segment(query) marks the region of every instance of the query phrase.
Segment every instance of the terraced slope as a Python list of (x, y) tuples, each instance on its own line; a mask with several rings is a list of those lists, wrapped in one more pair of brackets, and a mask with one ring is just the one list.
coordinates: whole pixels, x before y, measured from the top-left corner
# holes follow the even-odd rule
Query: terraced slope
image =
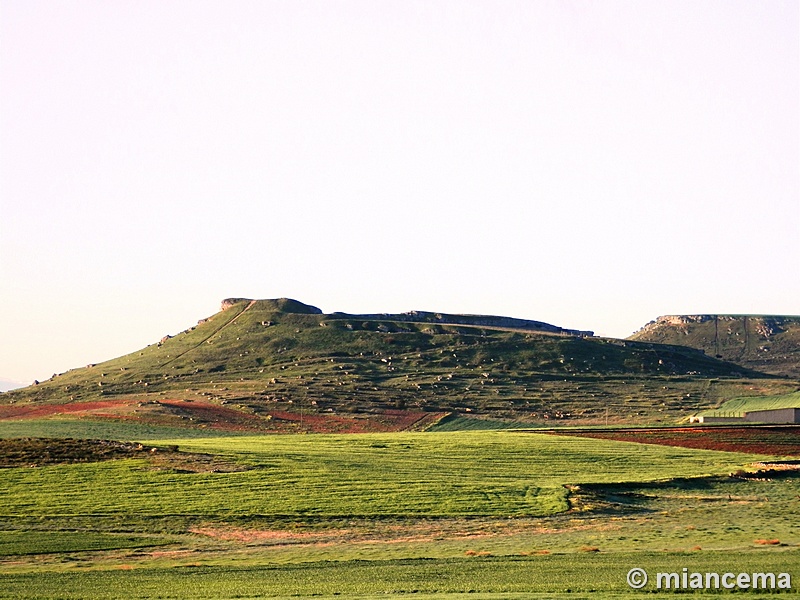
[(590, 333), (566, 329), (534, 321), (485, 316), (426, 313), (351, 315), (341, 313), (323, 314), (319, 309), (293, 300), (228, 299), (218, 313), (175, 336), (169, 336), (137, 352), (98, 364), (75, 369), (29, 388), (0, 395), (0, 418), (41, 418), (58, 413), (93, 419), (117, 418), (144, 423), (250, 431), (382, 431), (425, 428), (447, 413), (535, 422), (670, 422), (714, 405), (726, 397), (794, 391), (791, 385), (685, 347), (590, 337)]

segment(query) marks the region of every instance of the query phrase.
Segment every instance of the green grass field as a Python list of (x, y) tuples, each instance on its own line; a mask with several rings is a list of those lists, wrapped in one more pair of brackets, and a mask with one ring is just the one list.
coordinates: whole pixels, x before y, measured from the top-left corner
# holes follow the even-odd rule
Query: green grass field
[(110, 439), (128, 441), (142, 441), (175, 437), (185, 438), (200, 437), (206, 438), (215, 436), (228, 437), (237, 436), (235, 432), (217, 432), (210, 430), (183, 428), (135, 423), (112, 419), (98, 420), (68, 418), (64, 417), (33, 420), (14, 420), (0, 421), (0, 438), (39, 437), (93, 439)]
[[(317, 563), (261, 567), (202, 567), (123, 569), (82, 572), (59, 572), (43, 577), (32, 574), (0, 577), (0, 587), (8, 598), (243, 598), (336, 598), (421, 598), (443, 600), (470, 598), (624, 598), (649, 597), (656, 587), (652, 583), (644, 591), (632, 592), (625, 582), (626, 573), (635, 566), (652, 573), (680, 570), (686, 566), (697, 572), (773, 572), (783, 556), (756, 551), (732, 557), (723, 553), (707, 553), (646, 555), (626, 553), (611, 555), (557, 555), (530, 557), (492, 557), (427, 560), (352, 561), (345, 564)], [(787, 564), (796, 569), (798, 562), (795, 555)]]
[[(715, 571), (789, 572), (800, 578), (800, 533), (797, 528), (800, 479), (792, 471), (754, 479), (728, 477), (763, 456), (501, 431), (474, 432), (171, 438), (147, 442), (156, 447), (178, 444), (181, 450), (212, 455), (248, 470), (232, 472), (195, 472), (148, 457), (89, 463), (3, 469), (0, 484), (0, 598), (276, 598), (280, 597), (423, 598), (634, 598), (654, 588), (632, 593), (624, 578), (631, 567), (671, 571), (686, 567)], [(54, 431), (63, 431), (64, 422), (53, 422)], [(48, 422), (39, 422), (36, 431), (46, 431)]]
[(785, 408), (800, 408), (800, 391), (795, 393), (776, 395), (772, 396), (746, 397), (735, 398), (723, 403), (718, 409), (706, 411), (699, 413), (705, 416), (720, 416), (741, 417), (746, 412), (752, 411)]
[(151, 441), (155, 445), (178, 445), (183, 450), (216, 454), (248, 466), (250, 470), (232, 473), (185, 473), (150, 469), (144, 459), (127, 459), (95, 463), (12, 469), (5, 473), (0, 487), (7, 502), (3, 512), (10, 515), (69, 515), (105, 513), (228, 515), (415, 516), (543, 516), (567, 510), (565, 484), (655, 480), (670, 477), (696, 477), (730, 472), (750, 460), (751, 456), (584, 439), (567, 439), (531, 434), (506, 434), (494, 432), (440, 434), (373, 434), (354, 436), (319, 435), (178, 439)]

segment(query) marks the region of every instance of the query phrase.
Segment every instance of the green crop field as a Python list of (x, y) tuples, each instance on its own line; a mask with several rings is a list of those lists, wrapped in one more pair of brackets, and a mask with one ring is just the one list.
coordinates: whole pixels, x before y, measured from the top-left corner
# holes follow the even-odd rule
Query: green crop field
[(0, 439), (26, 437), (61, 438), (131, 440), (141, 441), (177, 437), (185, 438), (222, 436), (233, 437), (238, 433), (209, 430), (171, 427), (160, 425), (144, 424), (116, 419), (95, 420), (68, 418), (47, 418), (49, 419), (15, 420), (0, 421)]
[(385, 515), (465, 516), (470, 515), (549, 515), (567, 509), (565, 484), (655, 480), (666, 477), (694, 477), (730, 472), (752, 458), (747, 455), (693, 451), (679, 448), (639, 445), (584, 439), (567, 440), (533, 434), (484, 433), (270, 436), (151, 441), (155, 445), (178, 445), (184, 450), (222, 455), (250, 469), (231, 473), (187, 473), (150, 469), (142, 458), (83, 464), (14, 469), (3, 474), (2, 490), (7, 502), (4, 513), (29, 515), (115, 513), (135, 512), (139, 514), (376, 516)]
[[(54, 573), (45, 578), (30, 574), (11, 577), (0, 575), (0, 589), (6, 589), (6, 598), (32, 598), (53, 597), (74, 599), (155, 598), (328, 598), (389, 599), (408, 598), (432, 600), (477, 599), (570, 598), (574, 599), (651, 597), (653, 584), (646, 591), (632, 592), (626, 588), (625, 575), (633, 565), (652, 573), (663, 571), (679, 571), (687, 566), (702, 573), (719, 570), (721, 565), (731, 565), (730, 557), (723, 553), (646, 555), (626, 553), (617, 555), (556, 555), (533, 557), (492, 557), (431, 560), (352, 561), (345, 564), (317, 563), (280, 566), (254, 566), (155, 568)], [(752, 552), (739, 558), (736, 572), (773, 572), (776, 564), (775, 554)]]
[[(541, 598), (636, 597), (624, 580), (629, 568), (640, 567), (652, 572), (690, 567), (705, 571), (786, 572), (800, 578), (800, 532), (796, 529), (800, 480), (791, 469), (766, 476), (744, 476), (754, 461), (772, 457), (497, 430), (460, 432), (169, 438), (148, 441), (141, 456), (97, 462), (3, 469), (0, 484), (0, 598), (276, 598), (280, 597), (425, 598)], [(191, 457), (213, 455), (220, 470), (193, 468)], [(177, 444), (180, 453), (163, 450)]]
[(719, 408), (714, 410), (704, 411), (701, 414), (705, 416), (724, 416), (739, 417), (743, 416), (745, 412), (763, 410), (786, 408), (800, 408), (800, 391), (795, 393), (776, 395), (772, 396), (746, 397), (734, 398), (722, 404)]

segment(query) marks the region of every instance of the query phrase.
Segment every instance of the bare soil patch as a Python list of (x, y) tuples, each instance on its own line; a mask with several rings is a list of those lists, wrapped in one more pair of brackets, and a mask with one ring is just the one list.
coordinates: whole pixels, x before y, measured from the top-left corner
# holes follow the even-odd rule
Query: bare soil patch
[(36, 467), (60, 464), (88, 463), (125, 458), (145, 458), (153, 468), (192, 472), (229, 472), (247, 470), (247, 466), (238, 464), (210, 454), (180, 452), (176, 447), (166, 448), (155, 447), (132, 442), (124, 442), (108, 440), (89, 440), (65, 438), (14, 438), (0, 440), (0, 468), (27, 467)]
[(575, 436), (700, 449), (784, 456), (800, 456), (800, 427), (781, 426), (779, 427), (695, 427), (605, 430), (601, 431), (549, 431), (553, 434)]
[(507, 538), (524, 533), (531, 534), (561, 533), (570, 531), (598, 529), (602, 524), (595, 523), (562, 523), (559, 529), (546, 529), (543, 519), (531, 518), (514, 519), (444, 519), (418, 520), (410, 519), (397, 522), (352, 520), (337, 527), (323, 527), (303, 526), (292, 528), (274, 528), (244, 527), (210, 523), (189, 528), (190, 533), (240, 545), (277, 547), (294, 546), (312, 546), (319, 547), (337, 544), (358, 544), (365, 545), (478, 540), (494, 538)]
[(0, 439), (0, 467), (37, 466), (86, 462), (93, 462), (133, 456), (139, 454), (144, 456), (145, 450), (141, 444), (104, 440), (57, 439), (44, 438)]
[(5, 405), (0, 406), (0, 419), (20, 419), (18, 418), (31, 419), (40, 418), (60, 414), (66, 414), (86, 412), (91, 412), (97, 410), (110, 410), (126, 407), (130, 405), (130, 400), (110, 400), (108, 401), (98, 401), (76, 402), (57, 404), (27, 404)]

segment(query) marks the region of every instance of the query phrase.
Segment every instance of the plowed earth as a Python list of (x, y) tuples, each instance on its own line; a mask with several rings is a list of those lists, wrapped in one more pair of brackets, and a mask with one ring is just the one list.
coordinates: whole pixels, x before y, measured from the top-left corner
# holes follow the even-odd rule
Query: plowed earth
[(46, 438), (17, 438), (15, 439), (0, 439), (0, 468), (21, 467), (37, 467), (50, 465), (95, 462), (124, 458), (145, 458), (153, 469), (189, 472), (229, 472), (245, 470), (249, 467), (208, 454), (177, 451), (177, 447), (163, 448), (147, 446), (138, 443), (107, 440), (64, 439)]
[(800, 427), (790, 426), (766, 427), (725, 427), (652, 428), (593, 431), (549, 431), (557, 435), (565, 435), (641, 443), (723, 451), (785, 456), (800, 456)]
[(209, 428), (222, 431), (264, 433), (355, 433), (403, 431), (423, 428), (441, 418), (445, 414), (416, 411), (390, 410), (349, 415), (283, 410), (273, 410), (256, 413), (252, 410), (241, 407), (234, 408), (210, 402), (173, 399), (153, 399), (141, 398), (39, 405), (0, 405), (0, 420), (39, 419), (62, 415), (95, 420), (113, 419), (145, 424), (192, 428)]

